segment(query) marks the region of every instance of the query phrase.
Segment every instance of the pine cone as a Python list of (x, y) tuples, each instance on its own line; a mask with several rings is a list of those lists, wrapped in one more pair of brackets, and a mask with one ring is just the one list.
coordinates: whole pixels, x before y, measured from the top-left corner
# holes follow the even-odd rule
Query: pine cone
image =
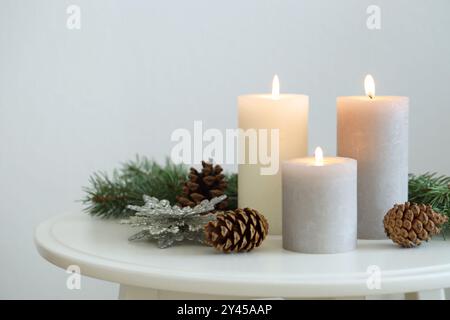
[(407, 202), (403, 204), (397, 204), (387, 212), (384, 218), (384, 225), (387, 236), (394, 242), (403, 247), (408, 248), (418, 246), (424, 241), (428, 241), (432, 236), (437, 234), (441, 231), (440, 227), (448, 221), (448, 217), (434, 211), (431, 206), (422, 204), (416, 204)]
[(235, 252), (249, 251), (259, 246), (265, 238), (268, 232), (268, 223), (265, 217), (255, 210), (248, 208), (243, 209), (237, 209), (234, 211), (227, 211), (216, 215), (217, 219), (208, 223), (205, 227), (205, 234), (206, 242), (217, 249), (226, 253), (234, 251)]
[[(213, 164), (202, 161), (202, 169), (200, 173), (194, 168), (190, 168), (189, 180), (184, 184), (182, 194), (176, 198), (179, 206), (183, 207), (188, 206), (193, 207), (199, 204), (203, 200), (207, 199), (208, 200), (223, 195), (227, 187), (227, 182), (224, 175), (222, 174), (223, 168), (219, 165), (212, 166)], [(219, 210), (225, 210), (228, 206), (228, 201), (224, 200), (215, 207)]]

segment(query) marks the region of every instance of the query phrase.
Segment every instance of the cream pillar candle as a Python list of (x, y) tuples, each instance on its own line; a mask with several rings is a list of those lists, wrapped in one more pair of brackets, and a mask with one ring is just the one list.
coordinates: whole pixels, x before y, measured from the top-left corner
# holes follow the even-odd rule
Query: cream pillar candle
[[(272, 94), (259, 94), (238, 96), (239, 129), (242, 129), (241, 138), (252, 129), (264, 134), (259, 135), (257, 148), (252, 148), (246, 139), (245, 163), (239, 165), (238, 188), (238, 201), (239, 207), (249, 207), (259, 210), (269, 221), (269, 234), (281, 234), (281, 215), (282, 207), (281, 180), (280, 167), (274, 172), (263, 172), (262, 169), (269, 165), (261, 162), (262, 145), (268, 140), (262, 139), (265, 133), (263, 129), (267, 129), (269, 137), (272, 129), (278, 129), (279, 139), (270, 142), (267, 152), (262, 153), (272, 154), (277, 159), (273, 159), (278, 167), (283, 160), (305, 156), (307, 152), (307, 134), (309, 99), (307, 95), (287, 94), (279, 94), (279, 80), (275, 76)], [(249, 156), (256, 156), (254, 152), (258, 153), (259, 163), (249, 163)]]
[(356, 246), (357, 232), (357, 163), (354, 159), (335, 157), (322, 158), (322, 149), (316, 148), (315, 157), (295, 159), (284, 162), (282, 166), (283, 208), (283, 248), (288, 250), (305, 253), (339, 253), (353, 250)]
[(365, 81), (366, 87), (366, 96), (346, 97), (337, 97), (337, 152), (339, 156), (354, 158), (358, 161), (358, 238), (365, 239), (384, 239), (385, 235), (382, 221), (385, 214), (395, 203), (402, 203), (406, 201), (408, 196), (408, 116), (409, 102), (407, 97), (384, 96), (375, 96), (375, 86), (372, 76), (367, 76)]

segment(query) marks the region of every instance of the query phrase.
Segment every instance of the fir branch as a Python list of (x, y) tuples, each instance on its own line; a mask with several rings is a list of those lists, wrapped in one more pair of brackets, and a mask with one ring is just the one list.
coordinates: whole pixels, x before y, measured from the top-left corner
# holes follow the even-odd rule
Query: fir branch
[[(188, 171), (186, 165), (176, 165), (167, 158), (164, 166), (160, 165), (154, 161), (144, 157), (136, 156), (136, 159), (123, 164), (120, 168), (113, 171), (111, 176), (104, 172), (97, 172), (92, 175), (89, 180), (89, 186), (83, 188), (85, 196), (81, 201), (85, 206), (85, 211), (94, 216), (98, 216), (104, 218), (126, 218), (134, 214), (134, 211), (129, 209), (128, 206), (141, 206), (144, 204), (143, 197), (145, 195), (167, 200), (172, 204), (176, 204), (176, 196), (181, 195), (183, 184), (187, 179)], [(228, 186), (225, 193), (229, 200), (229, 205), (228, 209), (233, 210), (237, 208), (237, 174), (233, 173), (227, 173)]]
[(238, 205), (238, 175), (235, 173), (226, 173), (225, 176), (228, 183), (227, 189), (225, 191), (226, 196), (227, 194), (228, 202), (228, 210), (233, 210), (237, 209)]
[[(419, 175), (409, 174), (409, 191), (408, 197), (411, 202), (427, 204), (432, 206), (434, 210), (446, 215), (450, 218), (450, 176), (440, 175), (436, 173), (427, 173)], [(450, 224), (449, 222), (444, 225), (444, 231), (450, 231)]]
[(86, 194), (85, 198), (80, 201), (86, 206), (85, 211), (94, 216), (99, 216), (105, 218), (127, 217), (135, 213), (126, 206), (131, 205), (140, 206), (144, 204), (143, 195), (153, 196), (162, 199), (166, 199), (172, 203), (176, 202), (175, 196), (181, 193), (182, 183), (187, 179), (187, 168), (183, 165), (176, 165), (168, 159), (163, 167), (154, 161), (143, 157), (136, 156), (136, 160), (127, 162), (119, 170), (114, 170), (111, 177), (106, 172), (98, 172), (93, 174), (89, 180), (91, 186), (83, 188)]

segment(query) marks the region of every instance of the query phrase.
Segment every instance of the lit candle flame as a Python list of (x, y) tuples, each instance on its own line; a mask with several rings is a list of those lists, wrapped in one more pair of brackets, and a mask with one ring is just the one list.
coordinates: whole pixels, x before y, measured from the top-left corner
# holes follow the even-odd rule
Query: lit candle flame
[(373, 77), (369, 74), (367, 75), (366, 76), (364, 82), (366, 95), (371, 99), (374, 99), (375, 97), (375, 85)]
[(280, 86), (279, 79), (277, 75), (275, 75), (273, 79), (272, 86), (272, 99), (277, 100), (279, 99), (280, 95)]
[(315, 165), (318, 166), (322, 166), (324, 165), (323, 158), (323, 151), (321, 147), (316, 147), (314, 154), (315, 154)]

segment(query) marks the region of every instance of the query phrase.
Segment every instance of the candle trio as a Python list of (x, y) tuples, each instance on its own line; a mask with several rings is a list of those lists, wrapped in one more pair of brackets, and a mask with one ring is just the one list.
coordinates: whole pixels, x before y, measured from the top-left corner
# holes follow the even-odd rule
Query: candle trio
[(307, 144), (309, 97), (304, 95), (279, 94), (279, 84), (276, 76), (272, 94), (239, 96), (239, 129), (279, 129), (279, 160), (282, 164), (281, 171), (273, 175), (260, 175), (261, 164), (239, 164), (238, 196), (239, 206), (256, 208), (269, 219), (270, 233), (283, 235), (283, 247), (288, 250), (307, 253), (337, 253), (353, 250), (356, 246), (356, 239), (384, 239), (383, 216), (392, 205), (406, 201), (408, 188), (408, 97), (376, 96), (373, 78), (369, 75), (365, 80), (366, 96), (337, 97), (337, 157), (323, 157), (322, 149), (316, 148), (315, 157), (307, 157)]

